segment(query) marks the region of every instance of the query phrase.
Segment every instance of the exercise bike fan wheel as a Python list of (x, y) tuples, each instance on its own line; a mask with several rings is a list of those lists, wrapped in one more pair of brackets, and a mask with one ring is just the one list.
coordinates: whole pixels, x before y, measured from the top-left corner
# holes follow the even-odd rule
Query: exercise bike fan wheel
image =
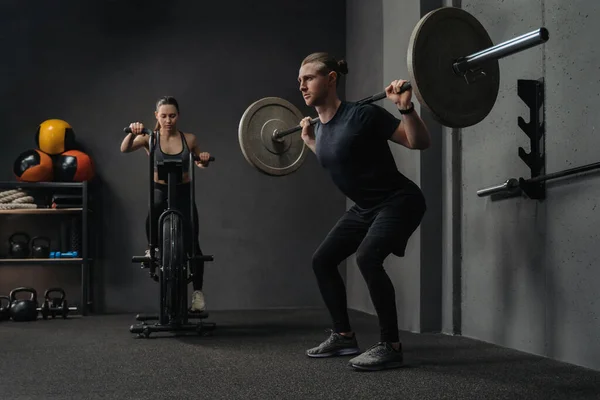
[(164, 308), (163, 315), (169, 320), (161, 322), (164, 324), (185, 323), (187, 312), (184, 302), (187, 295), (187, 263), (185, 257), (185, 252), (183, 234), (183, 225), (181, 217), (177, 212), (172, 212), (165, 215), (162, 224), (162, 261), (163, 269), (162, 274), (163, 278), (162, 281), (164, 301), (162, 305)]

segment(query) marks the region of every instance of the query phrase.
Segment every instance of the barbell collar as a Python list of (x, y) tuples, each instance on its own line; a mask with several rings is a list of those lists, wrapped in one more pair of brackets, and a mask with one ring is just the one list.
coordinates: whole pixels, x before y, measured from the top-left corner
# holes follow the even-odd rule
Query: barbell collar
[(546, 28), (542, 27), (534, 31), (522, 35), (478, 52), (459, 59), (453, 64), (453, 68), (456, 74), (463, 76), (468, 72), (489, 61), (499, 60), (500, 59), (542, 44), (548, 41), (549, 37), (549, 33)]
[(283, 137), (280, 137), (279, 134), (280, 131), (277, 129), (276, 128), (273, 132), (272, 139), (274, 141), (281, 143), (284, 141)]

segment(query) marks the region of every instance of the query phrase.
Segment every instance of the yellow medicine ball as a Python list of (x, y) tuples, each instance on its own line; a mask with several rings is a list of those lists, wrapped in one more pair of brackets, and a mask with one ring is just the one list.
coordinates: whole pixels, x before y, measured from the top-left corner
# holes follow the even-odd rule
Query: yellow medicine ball
[(58, 119), (49, 119), (39, 125), (36, 135), (36, 143), (39, 149), (44, 152), (51, 155), (56, 155), (73, 149), (74, 142), (75, 138), (73, 129), (68, 122)]

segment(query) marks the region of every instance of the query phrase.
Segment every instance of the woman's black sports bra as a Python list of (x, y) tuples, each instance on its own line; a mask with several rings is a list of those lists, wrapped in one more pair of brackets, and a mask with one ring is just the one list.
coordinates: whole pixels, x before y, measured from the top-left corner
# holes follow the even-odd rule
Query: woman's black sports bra
[(176, 154), (172, 154), (164, 153), (161, 148), (160, 143), (160, 133), (156, 134), (157, 140), (157, 147), (155, 150), (155, 168), (156, 168), (157, 163), (165, 161), (163, 160), (181, 159), (183, 172), (188, 172), (189, 168), (189, 161), (190, 151), (187, 144), (184, 134), (180, 131), (180, 135), (182, 142), (182, 151)]

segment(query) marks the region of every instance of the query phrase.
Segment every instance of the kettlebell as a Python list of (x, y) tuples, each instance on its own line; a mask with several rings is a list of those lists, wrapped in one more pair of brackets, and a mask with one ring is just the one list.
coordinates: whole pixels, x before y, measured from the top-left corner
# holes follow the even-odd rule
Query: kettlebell
[[(44, 297), (44, 301), (41, 308), (41, 313), (43, 318), (46, 319), (50, 316), (54, 319), (59, 313), (63, 316), (63, 319), (66, 319), (69, 311), (68, 305), (66, 299), (66, 294), (63, 288), (50, 288), (45, 291)], [(58, 293), (61, 295), (58, 297), (51, 297), (50, 294), (52, 293)]]
[[(23, 232), (16, 232), (10, 236), (9, 241), (9, 256), (13, 258), (27, 258), (29, 251), (29, 246), (30, 236)], [(18, 240), (19, 237), (25, 240)]]
[[(50, 254), (50, 246), (51, 242), (49, 238), (44, 236), (36, 236), (31, 239), (31, 258), (49, 258)], [(38, 244), (35, 243), (41, 241), (44, 243)]]
[[(10, 304), (10, 300), (9, 296), (0, 296), (0, 321), (4, 321), (10, 319), (10, 310), (9, 312)], [(2, 306), (2, 300), (6, 300), (7, 304), (6, 306)]]
[[(10, 316), (14, 322), (18, 322), (33, 321), (37, 320), (38, 309), (37, 298), (37, 293), (34, 288), (20, 287), (11, 291), (9, 296), (10, 304)], [(18, 300), (15, 295), (22, 292), (31, 293), (31, 298)]]

